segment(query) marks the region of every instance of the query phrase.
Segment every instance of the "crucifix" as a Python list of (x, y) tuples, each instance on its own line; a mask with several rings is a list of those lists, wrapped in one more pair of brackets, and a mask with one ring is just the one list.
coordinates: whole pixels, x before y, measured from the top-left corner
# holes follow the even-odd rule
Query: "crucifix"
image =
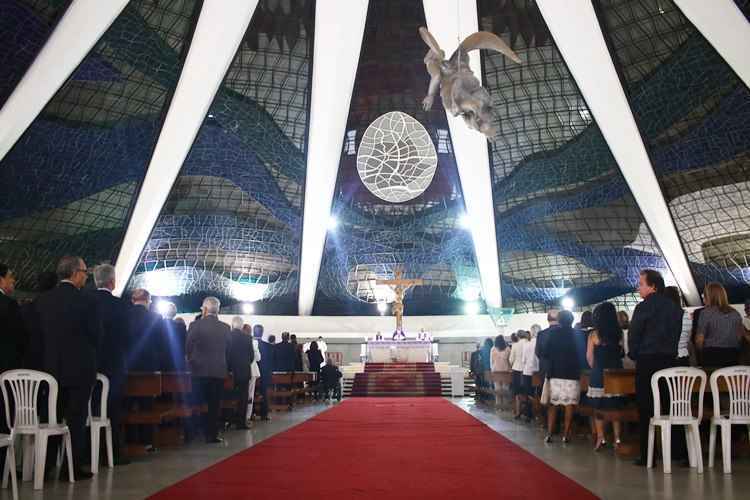
[(404, 306), (403, 301), (405, 292), (413, 286), (424, 284), (422, 279), (407, 279), (403, 278), (403, 271), (397, 268), (394, 272), (394, 279), (384, 280), (376, 280), (376, 285), (384, 285), (388, 286), (393, 290), (395, 297), (392, 308), (393, 314), (396, 318), (396, 330), (402, 330), (402, 323)]

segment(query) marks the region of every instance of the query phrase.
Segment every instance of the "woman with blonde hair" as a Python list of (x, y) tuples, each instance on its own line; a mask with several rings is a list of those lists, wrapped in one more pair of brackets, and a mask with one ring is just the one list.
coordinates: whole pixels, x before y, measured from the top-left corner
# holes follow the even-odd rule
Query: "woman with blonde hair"
[(713, 282), (707, 284), (704, 290), (704, 301), (706, 306), (700, 314), (696, 338), (696, 347), (702, 351), (703, 365), (709, 367), (723, 367), (737, 365), (741, 340), (744, 336), (744, 330), (741, 315), (729, 305), (726, 291), (721, 284)]

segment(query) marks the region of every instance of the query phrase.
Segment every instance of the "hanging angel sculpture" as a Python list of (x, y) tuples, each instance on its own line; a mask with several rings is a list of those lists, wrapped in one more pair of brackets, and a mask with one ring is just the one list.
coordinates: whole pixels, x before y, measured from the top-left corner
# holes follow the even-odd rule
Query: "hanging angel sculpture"
[(431, 34), (425, 27), (419, 27), (419, 33), (429, 48), (424, 60), (431, 78), (427, 95), (423, 101), (423, 108), (427, 111), (431, 109), (435, 97), (439, 88), (445, 111), (455, 116), (462, 116), (469, 128), (479, 131), (489, 138), (494, 136), (495, 130), (492, 124), (492, 103), (490, 95), (470, 69), (468, 53), (473, 50), (484, 49), (493, 50), (503, 54), (517, 63), (522, 63), (520, 59), (502, 39), (490, 32), (477, 32), (464, 39), (449, 60), (445, 60), (445, 53)]

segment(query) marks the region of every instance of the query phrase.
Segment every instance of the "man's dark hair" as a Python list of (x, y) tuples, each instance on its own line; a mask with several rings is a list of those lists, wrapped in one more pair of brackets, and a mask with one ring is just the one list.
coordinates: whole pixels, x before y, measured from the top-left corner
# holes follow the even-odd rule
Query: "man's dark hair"
[(561, 326), (566, 328), (570, 328), (574, 321), (574, 317), (573, 313), (567, 310), (562, 310), (558, 316), (558, 320)]
[(507, 347), (506, 341), (502, 335), (499, 335), (495, 337), (494, 345), (497, 349), (501, 351), (506, 349)]
[(11, 271), (10, 267), (6, 264), (4, 263), (0, 263), (0, 277), (1, 277), (5, 278)]
[(268, 339), (268, 343), (274, 344), (276, 339), (275, 335), (269, 335)]
[(640, 275), (644, 277), (647, 285), (654, 287), (657, 293), (663, 293), (665, 288), (665, 283), (663, 277), (660, 272), (652, 269), (645, 269), (640, 271)]
[(665, 287), (664, 291), (664, 295), (668, 298), (672, 300), (677, 306), (682, 307), (682, 301), (678, 287), (674, 286), (668, 286), (670, 287)]
[(282, 340), (283, 341), (287, 341), (288, 343), (290, 335), (289, 332), (282, 332), (281, 336)]
[(264, 332), (264, 328), (262, 324), (257, 324), (253, 326), (253, 335), (256, 337), (262, 337), (262, 336)]
[(581, 314), (580, 325), (582, 329), (586, 329), (594, 327), (593, 320), (593, 314), (591, 310), (586, 310)]

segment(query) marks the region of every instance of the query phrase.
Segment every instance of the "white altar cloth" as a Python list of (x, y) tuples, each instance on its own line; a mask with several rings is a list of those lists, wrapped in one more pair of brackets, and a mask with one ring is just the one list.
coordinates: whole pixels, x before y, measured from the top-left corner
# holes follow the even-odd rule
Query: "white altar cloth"
[(428, 362), (432, 361), (432, 343), (428, 341), (418, 341), (412, 340), (400, 341), (384, 340), (382, 341), (368, 341), (367, 346), (367, 357), (369, 361), (374, 362), (386, 363), (393, 362)]

